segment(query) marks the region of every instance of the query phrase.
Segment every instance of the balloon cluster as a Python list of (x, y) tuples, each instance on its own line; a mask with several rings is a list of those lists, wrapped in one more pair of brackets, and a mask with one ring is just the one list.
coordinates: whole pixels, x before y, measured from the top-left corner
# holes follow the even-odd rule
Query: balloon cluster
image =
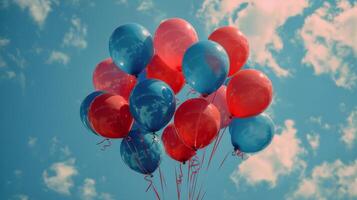
[[(210, 34), (208, 40), (199, 41), (197, 34), (192, 25), (183, 19), (173, 18), (161, 22), (157, 29), (153, 38), (147, 29), (137, 24), (128, 24), (120, 26), (112, 33), (109, 42), (109, 52), (111, 57), (99, 63), (96, 67), (93, 74), (93, 83), (96, 90), (85, 98), (80, 109), (81, 119), (84, 125), (93, 133), (108, 139), (123, 138), (120, 150), (123, 161), (132, 169), (142, 174), (151, 175), (159, 166), (164, 150), (173, 159), (183, 163), (195, 156), (197, 151), (211, 144), (217, 137), (220, 130), (229, 126), (231, 141), (235, 151), (247, 153), (253, 153), (262, 150), (271, 142), (274, 132), (274, 126), (272, 120), (265, 114), (261, 114), (271, 103), (273, 90), (271, 81), (263, 72), (253, 69), (242, 69), (249, 57), (249, 47), (247, 39), (237, 28), (230, 26), (220, 27)], [(176, 95), (181, 91), (186, 82), (195, 92), (201, 93), (199, 97), (185, 100), (176, 108)], [(161, 141), (156, 133), (163, 129)], [(227, 86), (223, 85), (229, 79)]]

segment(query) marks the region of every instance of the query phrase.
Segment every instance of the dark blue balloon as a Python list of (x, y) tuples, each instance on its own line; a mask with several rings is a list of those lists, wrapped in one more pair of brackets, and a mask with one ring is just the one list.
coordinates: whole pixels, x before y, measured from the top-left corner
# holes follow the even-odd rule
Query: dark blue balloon
[(217, 90), (224, 82), (227, 76), (229, 68), (229, 61), (228, 56), (225, 50), (219, 44), (212, 41), (201, 41), (191, 46), (186, 52), (183, 59), (183, 72), (187, 83), (194, 89), (200, 93), (207, 95)]
[(234, 118), (229, 127), (230, 135), (231, 133), (231, 141), (235, 149), (246, 153), (252, 153), (260, 151), (268, 146), (272, 140), (275, 131), (274, 124), (270, 117), (264, 114), (254, 117), (246, 118)]
[(147, 70), (145, 69), (138, 75), (137, 79), (138, 83), (139, 83), (147, 79)]
[(149, 133), (144, 133), (137, 129), (131, 131), (127, 137), (122, 140), (120, 150), (122, 159), (125, 163), (128, 166), (132, 169), (140, 173), (145, 174), (151, 174), (157, 169), (160, 164), (162, 158), (163, 152), (163, 148), (161, 142), (159, 138), (153, 134)]
[(154, 79), (147, 79), (137, 84), (131, 93), (129, 101), (130, 111), (133, 116), (135, 120), (140, 126), (146, 130), (151, 132), (155, 132), (159, 130), (169, 123), (173, 116), (175, 111), (176, 105), (174, 92), (172, 90), (167, 84), (161, 81)]
[(128, 74), (137, 75), (146, 67), (151, 60), (154, 52), (153, 43), (152, 37), (148, 30), (142, 26), (138, 24), (127, 24), (118, 27), (112, 34), (109, 41), (109, 49), (110, 55), (114, 62), (117, 66)]
[(97, 134), (93, 129), (90, 124), (90, 123), (88, 119), (88, 114), (90, 106), (90, 105), (95, 98), (104, 93), (103, 91), (95, 91), (88, 95), (83, 101), (80, 107), (80, 117), (82, 122), (86, 128), (92, 132), (97, 135)]

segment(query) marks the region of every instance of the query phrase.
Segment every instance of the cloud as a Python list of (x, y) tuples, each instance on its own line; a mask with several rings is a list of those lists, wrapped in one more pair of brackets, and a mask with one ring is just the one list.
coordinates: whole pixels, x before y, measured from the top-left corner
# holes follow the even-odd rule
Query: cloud
[(138, 11), (146, 11), (150, 10), (154, 8), (154, 4), (152, 0), (142, 0), (137, 8)]
[(312, 172), (311, 175), (302, 179), (297, 188), (288, 199), (314, 199), (318, 200), (333, 199), (353, 199), (357, 198), (357, 160), (349, 164), (345, 164), (339, 160), (334, 161), (336, 162), (330, 163), (325, 162), (320, 165), (315, 167)]
[(322, 117), (320, 116), (310, 116), (309, 121), (309, 122), (317, 125), (321, 128), (325, 130), (327, 130), (331, 129), (331, 125), (323, 121)]
[(29, 197), (26, 195), (22, 194), (18, 194), (14, 196), (14, 199), (19, 200), (29, 200)]
[(288, 76), (290, 72), (285, 68), (279, 65), (273, 55), (273, 52), (279, 52), (283, 47), (283, 43), (277, 29), (285, 24), (286, 21), (291, 17), (301, 14), (304, 9), (308, 6), (308, 0), (284, 1), (286, 0), (267, 0), (263, 1), (255, 0), (224, 0), (220, 1), (216, 0), (205, 0), (202, 6), (197, 13), (197, 17), (201, 18), (205, 23), (208, 30), (211, 30), (219, 26), (228, 24), (239, 28), (248, 38), (250, 49), (250, 59), (253, 64), (269, 67), (277, 76), (282, 77)]
[(251, 157), (239, 165), (234, 172), (230, 175), (231, 180), (239, 187), (239, 183), (244, 180), (250, 185), (253, 185), (264, 182), (269, 183), (271, 187), (275, 187), (280, 176), (287, 175), (296, 170), (305, 168), (305, 162), (301, 158), (305, 151), (301, 146), (301, 141), (297, 137), (297, 130), (294, 126), (294, 121), (289, 119), (285, 121), (285, 126), (280, 134), (276, 134), (273, 139), (272, 143), (263, 151), (251, 156)]
[(81, 192), (81, 198), (84, 200), (90, 200), (94, 199), (97, 195), (96, 189), (95, 187), (95, 183), (96, 183), (94, 179), (86, 178), (84, 181), (84, 183), (80, 190)]
[(307, 134), (306, 137), (311, 147), (315, 152), (319, 146), (320, 140), (320, 136), (318, 134), (314, 133), (310, 134)]
[(17, 177), (15, 178), (20, 178), (22, 176), (23, 172), (22, 170), (16, 169), (15, 171), (14, 169), (14, 175)]
[(66, 46), (70, 46), (78, 48), (83, 49), (87, 47), (87, 43), (86, 39), (87, 33), (87, 25), (82, 23), (80, 19), (77, 17), (72, 17), (71, 22), (71, 26), (69, 30), (64, 36), (63, 41), (63, 45)]
[(355, 24), (357, 24), (357, 5), (353, 6), (346, 0), (340, 0), (336, 5), (326, 2), (311, 15), (306, 18), (304, 25), (300, 32), (300, 35), (304, 43), (306, 49), (306, 53), (302, 62), (313, 68), (315, 75), (329, 74), (337, 86), (349, 89), (353, 88), (356, 84), (357, 79), (357, 75), (352, 67), (353, 65), (356, 71), (357, 67), (355, 63), (350, 63), (347, 58), (350, 56), (357, 56), (357, 41)]
[(355, 142), (356, 142), (357, 128), (357, 107), (353, 110), (352, 110), (347, 119), (345, 125), (343, 125), (340, 131), (342, 134), (341, 140), (347, 145), (347, 147), (351, 148), (353, 147)]
[(66, 54), (62, 52), (58, 51), (52, 51), (49, 58), (48, 57), (47, 63), (51, 64), (56, 63), (62, 64), (64, 65), (68, 64), (69, 60), (70, 62), (70, 57)]
[(112, 200), (114, 199), (112, 195), (108, 193), (102, 192), (103, 193), (98, 193), (96, 190), (96, 182), (95, 180), (90, 178), (86, 178), (84, 181), (83, 185), (80, 188), (80, 195), (81, 199), (86, 200), (100, 199), (103, 200)]
[[(45, 185), (50, 189), (61, 194), (67, 195), (71, 194), (70, 190), (74, 185), (74, 183), (72, 179), (73, 177), (74, 176), (78, 174), (78, 172), (74, 164), (75, 164), (75, 159), (72, 158), (68, 160), (63, 162), (59, 162), (52, 164), (49, 170), (45, 170), (42, 175)], [(55, 173), (53, 175), (49, 175), (49, 172)]]
[(6, 38), (4, 38), (0, 37), (0, 48), (7, 46), (9, 43), (10, 45), (10, 39)]
[(50, 0), (15, 0), (14, 2), (23, 10), (28, 10), (33, 20), (40, 26), (42, 26), (44, 23), (48, 15), (51, 11), (52, 10), (51, 6), (53, 2)]
[(32, 137), (30, 136), (28, 140), (28, 146), (30, 147), (34, 147), (36, 144), (38, 139), (36, 137)]

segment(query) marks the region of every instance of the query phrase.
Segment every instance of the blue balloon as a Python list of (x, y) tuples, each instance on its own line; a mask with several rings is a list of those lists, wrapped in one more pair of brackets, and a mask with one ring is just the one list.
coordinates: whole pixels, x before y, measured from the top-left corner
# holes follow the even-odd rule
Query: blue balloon
[(138, 75), (137, 79), (138, 83), (139, 83), (147, 79), (147, 70), (145, 69)]
[(121, 153), (121, 157), (125, 164), (135, 171), (144, 174), (151, 174), (157, 169), (160, 164), (162, 158), (163, 152), (163, 148), (161, 142), (159, 138), (153, 134), (149, 133), (143, 133), (141, 130), (138, 129), (130, 131), (129, 136), (123, 139), (121, 143), (120, 151)]
[(271, 142), (273, 138), (275, 130), (273, 122), (270, 117), (264, 114), (254, 117), (246, 118), (234, 118), (229, 127), (229, 129), (231, 136), (231, 140), (232, 144), (236, 150), (247, 153), (252, 153), (260, 151), (267, 147)]
[(197, 91), (202, 94), (207, 95), (217, 90), (224, 82), (227, 76), (229, 68), (229, 61), (228, 56), (225, 50), (219, 44), (212, 41), (207, 41), (198, 42), (190, 47), (186, 52), (183, 59), (183, 71), (186, 81), (191, 87)]
[(116, 65), (121, 69), (127, 73), (133, 75), (138, 75), (148, 64), (151, 60), (153, 56), (154, 52), (153, 41), (152, 37), (148, 30), (142, 26), (138, 24), (127, 24), (118, 27), (112, 34), (109, 41), (109, 49), (110, 55)]
[(86, 128), (92, 132), (97, 135), (97, 134), (91, 126), (88, 118), (88, 114), (90, 106), (94, 99), (105, 92), (101, 91), (96, 91), (94, 92), (93, 92), (86, 97), (81, 104), (80, 109), (80, 117), (82, 122)]
[(136, 85), (131, 94), (129, 100), (130, 111), (134, 118), (137, 123), (144, 129), (151, 132), (155, 132), (159, 130), (169, 123), (173, 116), (175, 111), (176, 105), (174, 92), (172, 90), (167, 84), (161, 81), (154, 79), (146, 79)]

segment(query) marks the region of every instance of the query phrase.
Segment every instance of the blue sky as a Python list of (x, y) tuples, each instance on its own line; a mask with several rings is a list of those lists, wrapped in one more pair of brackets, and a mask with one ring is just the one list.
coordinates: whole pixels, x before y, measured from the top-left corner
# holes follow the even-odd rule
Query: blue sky
[[(267, 111), (273, 118), (278, 128), (272, 144), (268, 148), (244, 161), (230, 156), (221, 170), (216, 169), (224, 155), (232, 149), (228, 135), (224, 137), (210, 170), (202, 174), (207, 192), (206, 199), (357, 199), (357, 91), (357, 1), (309, 1), (305, 0), (289, 1), (217, 0), (191, 1), (153, 1), (149, 0), (133, 1), (124, 0), (110, 1), (78, 0), (59, 1), (55, 0), (1, 0), (0, 5), (0, 87), (1, 91), (0, 116), (1, 130), (0, 199), (34, 199), (154, 199), (153, 193), (145, 193), (147, 184), (141, 175), (132, 171), (122, 162), (119, 151), (120, 141), (113, 141), (112, 147), (103, 152), (96, 144), (100, 139), (87, 131), (80, 122), (79, 107), (83, 98), (92, 91), (92, 72), (98, 62), (108, 57), (108, 39), (113, 30), (119, 25), (131, 22), (141, 23), (153, 34), (161, 19), (173, 17), (182, 17), (194, 26), (201, 40), (206, 39), (210, 32), (221, 25), (232, 25), (241, 29), (249, 39), (251, 50), (247, 67), (263, 70), (273, 82), (275, 93), (273, 103)], [(161, 168), (169, 182), (165, 195), (166, 199), (176, 198), (173, 169), (177, 164), (165, 156)], [(187, 86), (179, 95), (180, 99), (186, 98)]]

